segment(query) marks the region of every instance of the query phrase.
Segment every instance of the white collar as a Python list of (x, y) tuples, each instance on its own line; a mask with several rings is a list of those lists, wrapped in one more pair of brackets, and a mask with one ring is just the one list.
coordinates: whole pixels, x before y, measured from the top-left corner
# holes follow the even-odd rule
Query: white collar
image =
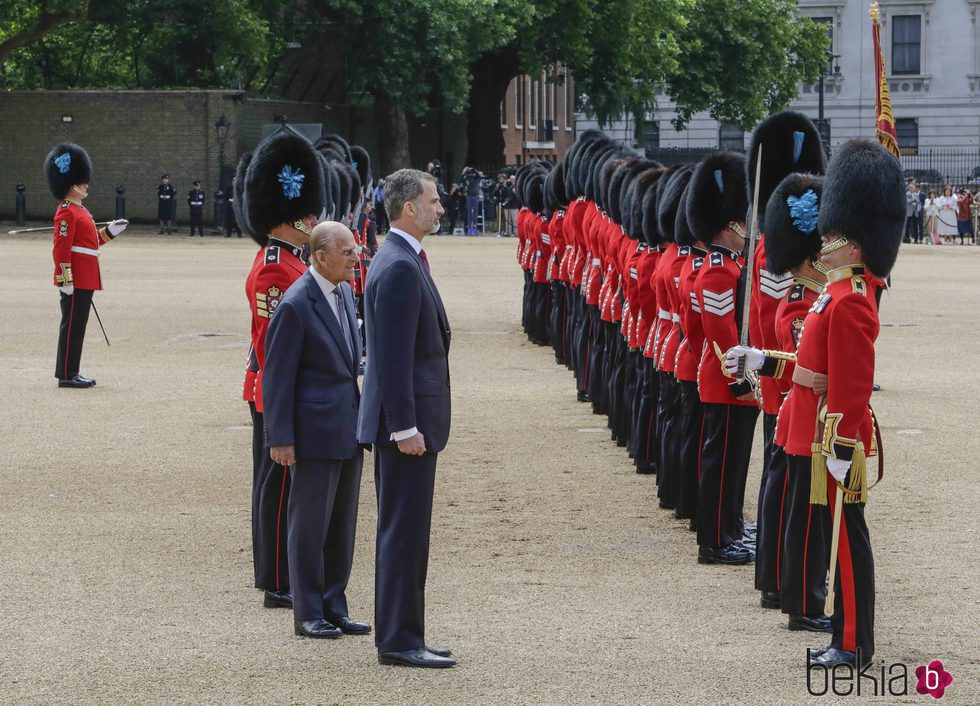
[(389, 229), (389, 234), (393, 233), (398, 235), (407, 241), (417, 254), (419, 254), (422, 248), (421, 242), (413, 236), (399, 229), (393, 227)]
[(329, 302), (337, 286), (325, 278), (317, 271), (315, 267), (311, 265), (309, 268), (311, 274), (323, 293), (325, 297)]

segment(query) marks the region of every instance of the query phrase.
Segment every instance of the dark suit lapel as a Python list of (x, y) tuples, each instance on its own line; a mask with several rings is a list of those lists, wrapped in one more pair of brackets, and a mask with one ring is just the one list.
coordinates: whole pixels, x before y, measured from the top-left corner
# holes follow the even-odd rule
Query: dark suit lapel
[[(351, 336), (351, 346), (358, 347), (358, 329), (352, 291), (349, 287), (341, 287), (342, 296), (342, 300), (344, 307), (344, 314), (347, 318), (349, 331)], [(355, 366), (355, 362), (360, 363), (360, 352), (350, 348), (351, 353), (350, 358), (352, 372), (356, 370)]]
[(386, 242), (391, 241), (398, 244), (417, 264), (423, 279), (433, 298), (437, 311), (437, 315), (447, 352), (449, 347), (450, 335), (450, 329), (447, 315), (437, 288), (420, 256), (403, 236), (395, 234), (394, 239), (389, 233)]
[[(307, 279), (307, 291), (312, 301), (314, 309), (330, 333), (341, 352), (348, 348), (338, 321), (318, 284), (310, 273), (304, 275)], [(349, 362), (350, 356), (346, 356)]]

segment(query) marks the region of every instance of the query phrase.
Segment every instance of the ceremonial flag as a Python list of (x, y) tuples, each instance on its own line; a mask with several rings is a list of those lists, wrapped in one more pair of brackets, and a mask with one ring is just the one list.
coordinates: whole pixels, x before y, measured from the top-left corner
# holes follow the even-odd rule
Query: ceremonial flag
[(877, 1), (870, 5), (869, 14), (872, 20), (873, 39), (876, 74), (876, 136), (878, 141), (898, 158), (899, 148), (896, 128), (890, 100), (884, 65), (884, 61), (880, 39), (879, 8)]

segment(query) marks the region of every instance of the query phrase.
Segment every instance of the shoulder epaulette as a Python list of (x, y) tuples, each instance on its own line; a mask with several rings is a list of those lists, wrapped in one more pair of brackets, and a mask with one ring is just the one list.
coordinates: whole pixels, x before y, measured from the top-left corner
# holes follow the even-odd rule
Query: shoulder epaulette
[(69, 208), (71, 204), (70, 200), (65, 200), (61, 202), (60, 207), (61, 208)]
[(691, 250), (690, 246), (681, 246), (678, 250), (678, 256), (682, 257), (690, 255)]
[(797, 284), (792, 287), (787, 298), (788, 302), (797, 302), (803, 300), (804, 292), (806, 288), (801, 284)]
[(722, 266), (724, 262), (724, 257), (721, 253), (715, 252), (711, 252), (709, 258), (709, 266)]
[(867, 291), (866, 284), (863, 278), (855, 276), (851, 280), (852, 292), (866, 297)]
[(692, 262), (692, 269), (696, 271), (702, 267), (704, 261), (704, 257), (695, 257)]
[(264, 263), (265, 265), (274, 264), (278, 264), (280, 261), (280, 250), (279, 246), (267, 246)]

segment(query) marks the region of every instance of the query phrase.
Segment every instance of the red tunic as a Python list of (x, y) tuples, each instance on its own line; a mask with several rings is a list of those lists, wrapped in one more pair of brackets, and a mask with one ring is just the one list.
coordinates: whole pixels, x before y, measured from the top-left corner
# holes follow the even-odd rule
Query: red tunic
[(723, 357), (727, 350), (739, 343), (739, 336), (736, 324), (736, 305), (738, 282), (742, 267), (742, 258), (732, 251), (715, 249), (706, 259), (693, 286), (701, 311), (701, 317), (705, 340), (698, 372), (698, 387), (702, 402), (708, 403), (756, 406), (755, 399), (738, 400), (729, 385), (736, 383), (724, 373), (723, 361), (719, 359), (718, 350)]
[(532, 261), (533, 281), (540, 284), (549, 282), (549, 266), (552, 250), (551, 237), (550, 233), (551, 223), (538, 215), (538, 222), (534, 230), (535, 236), (532, 246)]
[(624, 334), (631, 349), (639, 349), (642, 345), (644, 340), (639, 337), (639, 318), (640, 314), (639, 297), (639, 264), (645, 255), (646, 247), (645, 243), (630, 241), (630, 247), (627, 251), (624, 279), (624, 293), (628, 310), (628, 317), (624, 316)]
[(660, 353), (666, 340), (672, 321), (669, 309), (670, 303), (667, 287), (667, 279), (670, 275), (670, 269), (677, 256), (677, 245), (671, 242), (662, 253), (653, 276), (653, 284), (658, 305), (656, 331), (654, 335), (653, 356), (658, 370), (662, 361)]
[(691, 251), (690, 246), (682, 246), (678, 248), (677, 254), (664, 278), (665, 288), (667, 296), (667, 307), (670, 317), (670, 322), (665, 341), (661, 348), (659, 369), (674, 374), (676, 358), (680, 342), (680, 299), (679, 288), (681, 271), (689, 259)]
[(653, 358), (653, 340), (656, 329), (655, 323), (657, 319), (657, 305), (656, 292), (653, 285), (653, 277), (661, 256), (660, 248), (650, 248), (647, 244), (637, 267), (638, 280), (637, 285), (637, 296), (640, 313), (637, 325), (638, 330), (637, 336), (644, 350), (644, 357)]
[[(764, 237), (761, 237), (756, 247), (754, 262), (752, 297), (750, 304), (750, 324), (749, 328), (751, 345), (758, 348), (774, 350), (780, 348), (776, 336), (776, 309), (785, 298), (793, 283), (790, 273), (771, 273), (766, 268)], [(763, 402), (762, 407), (765, 414), (776, 415), (782, 402), (782, 392), (774, 379), (763, 376), (760, 380), (760, 390)]]
[(254, 401), (258, 412), (263, 412), (262, 395), (262, 372), (265, 361), (265, 339), (270, 319), (286, 291), (308, 268), (301, 258), (301, 249), (277, 239), (270, 239), (269, 244), (258, 251), (245, 285), (245, 291), (252, 317), (251, 328), (251, 346), (249, 368), (246, 373), (243, 397), (246, 401)]
[(70, 200), (61, 201), (54, 217), (53, 246), (54, 273), (52, 282), (59, 287), (72, 285), (78, 289), (98, 291), (102, 289), (99, 265), (99, 247), (112, 239), (105, 228), (97, 229), (92, 215), (81, 203)]
[[(774, 329), (777, 345), (776, 349), (789, 353), (796, 353), (806, 316), (824, 286), (818, 283), (803, 277), (793, 277), (794, 284), (785, 298), (779, 302), (776, 312)], [(792, 386), (792, 377), (795, 362), (787, 360), (781, 378), (762, 377), (761, 380), (773, 380), (779, 387), (781, 395), (786, 395)]]
[(692, 246), (690, 255), (684, 263), (679, 275), (679, 308), (680, 328), (683, 334), (683, 339), (679, 344), (677, 351), (674, 370), (675, 377), (680, 381), (696, 382), (699, 363), (701, 358), (704, 336), (701, 321), (701, 312), (694, 293), (694, 283), (708, 253), (698, 248)]
[(566, 237), (564, 231), (564, 222), (565, 210), (558, 210), (553, 214), (549, 224), (549, 232), (551, 240), (551, 256), (548, 265), (548, 281), (561, 281), (563, 278), (561, 274), (561, 263), (564, 257), (567, 247)]
[[(873, 430), (869, 404), (873, 383), (875, 357), (874, 344), (880, 329), (874, 292), (884, 284), (859, 266), (839, 268), (828, 273), (828, 285), (810, 309), (804, 323), (797, 354), (797, 364), (811, 371), (827, 375), (826, 427), (823, 439), (825, 455), (844, 460), (851, 460), (857, 441), (862, 441), (867, 454), (872, 447)], [(784, 447), (788, 454), (810, 456), (815, 434), (819, 398), (813, 389), (794, 383), (779, 413), (775, 442)]]

